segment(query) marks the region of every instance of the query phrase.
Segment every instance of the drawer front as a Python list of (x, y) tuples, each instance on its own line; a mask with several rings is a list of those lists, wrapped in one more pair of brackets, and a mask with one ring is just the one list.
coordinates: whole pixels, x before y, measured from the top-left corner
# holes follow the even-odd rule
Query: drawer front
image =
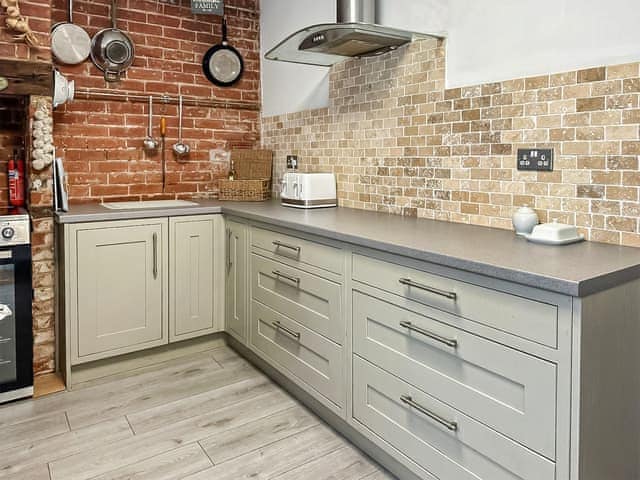
[(341, 285), (252, 253), (251, 258), (252, 284), (252, 298), (262, 303), (341, 345), (344, 343), (345, 325), (342, 316), (342, 294)]
[(521, 297), (399, 265), (356, 254), (353, 258), (353, 278), (358, 281), (433, 307), (553, 348), (557, 348), (558, 326), (558, 306)]
[(251, 304), (251, 345), (279, 367), (283, 368), (308, 385), (322, 398), (327, 399), (336, 406), (342, 407), (344, 403), (343, 351), (341, 347), (291, 319), (254, 300)]
[(344, 270), (344, 266), (343, 253), (340, 249), (295, 237), (255, 227), (253, 227), (251, 237), (252, 245), (272, 254), (274, 258), (280, 257), (296, 263), (301, 266), (308, 265), (338, 274), (343, 274)]
[(556, 365), (493, 342), (359, 292), (353, 292), (353, 334), (354, 352), (475, 419), (550, 458), (555, 460), (556, 416)]
[(395, 377), (355, 355), (353, 359), (354, 374), (353, 399), (353, 417), (371, 431), (439, 478), (450, 480), (551, 480), (555, 478), (555, 464), (429, 395)]

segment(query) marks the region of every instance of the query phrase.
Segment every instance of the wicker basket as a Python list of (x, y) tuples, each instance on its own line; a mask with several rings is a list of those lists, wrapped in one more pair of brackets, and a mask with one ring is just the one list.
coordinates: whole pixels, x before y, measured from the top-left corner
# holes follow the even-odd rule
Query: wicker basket
[(219, 200), (228, 201), (263, 201), (271, 198), (271, 179), (241, 180), (235, 180), (221, 179), (219, 182)]
[(271, 191), (272, 159), (273, 155), (272, 151), (266, 150), (235, 150), (231, 152), (231, 159), (234, 165), (236, 173), (236, 180), (223, 179), (219, 180), (219, 199), (229, 201), (263, 201), (271, 198)]

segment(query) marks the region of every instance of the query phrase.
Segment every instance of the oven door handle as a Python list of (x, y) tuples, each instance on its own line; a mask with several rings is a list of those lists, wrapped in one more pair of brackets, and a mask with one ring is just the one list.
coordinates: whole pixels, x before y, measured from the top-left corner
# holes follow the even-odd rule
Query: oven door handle
[(8, 250), (0, 250), (0, 265), (15, 265), (16, 263), (16, 258), (14, 258), (14, 255), (12, 250), (10, 249), (6, 249)]

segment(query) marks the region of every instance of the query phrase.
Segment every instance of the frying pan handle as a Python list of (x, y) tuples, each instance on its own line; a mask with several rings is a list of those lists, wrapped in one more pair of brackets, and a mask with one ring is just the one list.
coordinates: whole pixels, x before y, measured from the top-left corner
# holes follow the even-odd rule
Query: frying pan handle
[(73, 0), (69, 0), (68, 3), (68, 17), (69, 23), (73, 23), (73, 12), (72, 14), (73, 8)]
[(108, 69), (104, 70), (104, 75), (105, 81), (110, 82), (116, 82), (120, 81), (120, 72), (118, 71), (112, 71)]
[(227, 24), (226, 17), (223, 16), (222, 27), (222, 43), (223, 45), (227, 45), (228, 42), (227, 37), (228, 33), (227, 28)]
[(116, 20), (117, 16), (117, 0), (112, 0), (111, 10), (111, 14), (112, 28), (115, 29), (117, 28), (117, 24)]

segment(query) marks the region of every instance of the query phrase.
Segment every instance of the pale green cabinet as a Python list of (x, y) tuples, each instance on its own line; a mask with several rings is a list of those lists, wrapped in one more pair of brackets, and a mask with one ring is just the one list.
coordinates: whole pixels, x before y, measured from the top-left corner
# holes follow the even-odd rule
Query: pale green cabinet
[(226, 315), (226, 331), (241, 341), (245, 342), (247, 338), (247, 304), (248, 300), (247, 293), (247, 225), (227, 220), (226, 225), (226, 256), (225, 269), (226, 297), (225, 301)]
[(220, 215), (203, 215), (197, 216), (173, 217), (169, 219), (170, 246), (169, 312), (169, 340), (172, 342), (204, 335), (222, 330), (223, 326), (218, 320), (215, 310), (220, 298), (216, 290), (221, 289), (223, 284), (216, 277), (216, 231), (222, 227), (222, 219)]
[(168, 223), (166, 219), (126, 221), (71, 225), (68, 237), (70, 241), (69, 270), (68, 298), (71, 340), (70, 344), (71, 364), (77, 364), (165, 344), (168, 340), (166, 316), (167, 298), (165, 294), (167, 282), (167, 231)]

